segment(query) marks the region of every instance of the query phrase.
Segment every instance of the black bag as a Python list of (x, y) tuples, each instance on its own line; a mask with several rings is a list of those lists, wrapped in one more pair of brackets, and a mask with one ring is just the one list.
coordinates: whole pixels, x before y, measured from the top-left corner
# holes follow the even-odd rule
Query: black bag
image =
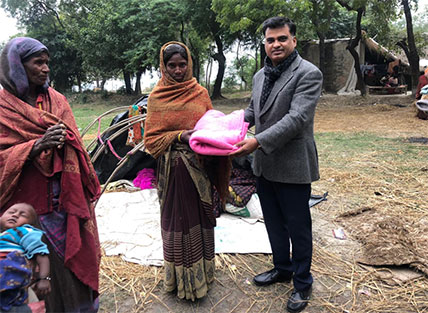
[[(156, 168), (156, 160), (150, 155), (142, 151), (138, 151), (129, 157), (125, 164), (121, 167), (110, 181), (115, 181), (121, 179), (133, 180), (139, 171), (145, 168)], [(120, 160), (114, 155), (108, 146), (107, 146), (99, 157), (93, 163), (96, 173), (101, 184), (105, 184), (108, 179), (115, 169)], [(119, 157), (124, 157), (133, 147), (126, 145), (128, 134), (128, 132), (124, 132), (111, 141), (114, 150)], [(112, 120), (110, 126), (114, 125), (128, 118), (128, 110), (115, 116)], [(143, 96), (133, 104), (143, 107), (142, 111), (146, 111), (147, 102), (148, 96)], [(96, 147), (89, 153), (92, 158), (102, 143), (98, 143)], [(104, 142), (109, 136), (115, 132), (114, 130), (108, 132), (101, 137)]]

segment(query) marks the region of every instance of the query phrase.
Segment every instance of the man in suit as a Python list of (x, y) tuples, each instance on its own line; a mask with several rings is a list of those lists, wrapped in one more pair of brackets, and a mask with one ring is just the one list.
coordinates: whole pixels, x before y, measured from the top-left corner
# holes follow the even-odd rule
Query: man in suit
[[(274, 268), (254, 277), (255, 285), (263, 285), (293, 280), (294, 289), (287, 303), (288, 312), (299, 312), (305, 308), (311, 296), (313, 278), (310, 272), (312, 253), (312, 228), (309, 204), (312, 182), (319, 179), (317, 152), (313, 132), (315, 108), (322, 89), (322, 74), (318, 68), (300, 57), (295, 49), (297, 41), (295, 36), (296, 26), (290, 19), (281, 17), (273, 17), (263, 22), (263, 31), (265, 38), (266, 61), (264, 67), (253, 77), (253, 89), (251, 101), (245, 112), (245, 119), (251, 126), (255, 125), (255, 137), (246, 139), (236, 145), (241, 148), (231, 155), (239, 156), (255, 152), (253, 163), (254, 173), (257, 177), (257, 190), (261, 203), (266, 226), (273, 254)], [(292, 246), (292, 257), (290, 257), (290, 239)]]

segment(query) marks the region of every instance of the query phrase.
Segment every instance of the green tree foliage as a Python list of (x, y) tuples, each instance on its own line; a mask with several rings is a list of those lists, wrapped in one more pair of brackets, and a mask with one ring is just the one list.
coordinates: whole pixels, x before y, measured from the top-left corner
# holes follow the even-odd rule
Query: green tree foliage
[(273, 16), (286, 16), (294, 20), (298, 26), (297, 31), (297, 37), (301, 40), (319, 38), (321, 42), (320, 49), (321, 69), (323, 69), (324, 59), (324, 41), (327, 32), (330, 28), (330, 24), (332, 12), (338, 7), (335, 4), (334, 0), (315, 0), (263, 1), (251, 0), (247, 1), (239, 0), (213, 0), (213, 9), (219, 14), (218, 19), (224, 27), (228, 27), (239, 34), (238, 38), (244, 43), (253, 48), (258, 47), (263, 37), (261, 33), (261, 26), (264, 20)]
[(82, 61), (71, 37), (67, 31), (58, 13), (58, 9), (56, 6), (56, 1), (50, 0), (33, 0), (29, 1), (9, 0), (3, 0), (1, 3), (3, 8), (10, 12), (11, 15), (17, 19), (19, 24), (25, 27), (28, 36), (34, 37), (42, 42), (49, 48), (51, 61), (50, 65), (51, 71), (50, 77), (52, 82), (58, 90), (65, 90), (71, 87), (74, 80), (83, 76), (82, 67)]
[(187, 44), (192, 53), (195, 76), (199, 78), (199, 67), (205, 56), (204, 52), (208, 44), (207, 40), (197, 32), (196, 32), (189, 19), (189, 11), (184, 1), (153, 0), (149, 1), (133, 0), (120, 1), (119, 10), (121, 20), (117, 22), (123, 33), (127, 33), (129, 46), (124, 50), (123, 57), (126, 61), (125, 66), (126, 70), (135, 73), (142, 73), (159, 67), (159, 51), (162, 45), (170, 41), (181, 41)]
[(212, 8), (212, 0), (183, 0), (185, 4), (186, 18), (190, 21), (193, 28), (194, 28), (201, 38), (208, 39), (215, 44), (216, 51), (210, 52), (212, 58), (218, 62), (218, 71), (211, 96), (212, 99), (222, 98), (221, 92), (221, 88), (224, 76), (226, 63), (226, 58), (224, 52), (232, 43), (237, 38), (230, 30), (228, 27), (223, 27), (217, 20), (217, 13)]
[(336, 9), (335, 0), (310, 0), (307, 4), (307, 9), (306, 7), (302, 10), (300, 12), (308, 11), (311, 22), (319, 40), (319, 66), (321, 71), (325, 74), (325, 43), (326, 35), (329, 29), (331, 24), (332, 14)]
[(44, 16), (51, 16), (57, 19), (58, 23), (60, 20), (57, 11), (57, 1), (53, 0), (29, 0), (25, 1), (19, 0), (1, 0), (1, 6), (6, 10), (14, 17), (15, 17), (20, 25), (26, 27), (36, 27)]
[(55, 88), (61, 91), (69, 90), (76, 81), (81, 81), (84, 79), (85, 75), (82, 65), (82, 60), (78, 52), (70, 35), (60, 27), (56, 33), (52, 33), (49, 28), (44, 27), (45, 23), (40, 25), (44, 25), (41, 27), (28, 30), (28, 36), (36, 38), (48, 47), (50, 54), (50, 78)]
[(123, 33), (128, 33), (130, 46), (126, 50), (123, 57), (126, 59), (126, 65), (129, 71), (144, 71), (149, 70), (159, 65), (159, 49), (166, 42), (174, 40), (180, 40), (180, 32), (183, 20), (184, 8), (179, 2), (175, 1), (158, 0), (152, 1), (129, 0), (125, 1), (120, 1), (119, 11), (122, 12), (118, 23)]
[[(417, 0), (223, 0), (43, 0), (0, 0), (0, 5), (18, 20), (18, 24), (26, 30), (26, 34), (38, 39), (48, 46), (51, 52), (51, 77), (55, 87), (61, 90), (67, 89), (73, 84), (80, 84), (86, 80), (104, 82), (108, 79), (123, 76), (127, 92), (132, 92), (131, 77), (137, 77), (135, 91), (139, 92), (139, 79), (143, 73), (157, 69), (159, 65), (159, 49), (166, 41), (177, 40), (187, 43), (192, 53), (195, 77), (200, 78), (203, 64), (209, 58), (218, 62), (219, 68), (212, 94), (212, 98), (221, 97), (221, 87), (226, 68), (225, 52), (236, 42), (246, 51), (252, 51), (253, 55), (237, 56), (227, 75), (235, 75), (237, 79), (228, 79), (229, 83), (240, 81), (249, 86), (253, 75), (261, 65), (258, 61), (263, 60), (261, 25), (268, 17), (280, 15), (289, 17), (297, 23), (297, 40), (320, 39), (320, 64), (322, 69), (324, 62), (323, 43), (325, 39), (348, 37), (358, 40), (357, 29), (363, 29), (380, 43), (388, 47), (398, 44), (414, 54), (410, 37), (414, 38), (416, 48), (421, 51), (425, 43), (428, 18), (426, 13), (415, 18), (414, 35), (409, 36), (409, 14), (405, 7), (414, 8), (417, 4)], [(406, 13), (407, 21), (395, 22)]]
[(73, 38), (79, 52), (83, 59), (83, 66), (90, 80), (104, 81), (109, 78), (117, 76), (124, 67), (121, 56), (122, 51), (121, 34), (120, 30), (115, 22), (116, 13), (115, 8), (117, 1), (112, 0), (108, 0), (100, 2), (89, 0), (85, 1), (71, 1), (63, 3), (63, 15), (67, 23), (68, 29)]
[(332, 15), (331, 24), (329, 29), (326, 34), (326, 38), (330, 39), (341, 38), (349, 38), (353, 35), (355, 30), (354, 26), (357, 14), (355, 12), (349, 11), (342, 7), (338, 7), (337, 9), (332, 11)]
[(252, 87), (252, 79), (254, 75), (254, 69), (256, 61), (255, 58), (252, 57), (248, 55), (245, 55), (239, 58), (238, 57), (234, 60), (232, 69), (234, 69), (236, 74), (240, 79), (241, 83), (240, 89), (246, 91), (246, 90), (250, 90)]
[[(415, 93), (418, 82), (419, 72), (419, 64), (420, 60), (416, 45), (415, 37), (413, 29), (413, 23), (412, 19), (413, 19), (411, 11), (411, 1), (407, 0), (401, 0), (401, 4), (405, 15), (406, 21), (407, 40), (403, 40), (396, 43), (404, 50), (404, 51), (409, 61), (411, 70), (412, 82), (412, 91), (414, 95)], [(415, 0), (412, 2), (416, 2)]]
[[(428, 57), (427, 51), (426, 51), (428, 39), (428, 11), (424, 11), (417, 14), (413, 15), (413, 27), (415, 42), (419, 55), (424, 58)], [(400, 12), (399, 17), (402, 17), (391, 24), (391, 31), (384, 37), (378, 38), (378, 41), (383, 45), (389, 49), (393, 51), (400, 51), (403, 49), (396, 43), (402, 41), (407, 42), (407, 33), (405, 16)]]

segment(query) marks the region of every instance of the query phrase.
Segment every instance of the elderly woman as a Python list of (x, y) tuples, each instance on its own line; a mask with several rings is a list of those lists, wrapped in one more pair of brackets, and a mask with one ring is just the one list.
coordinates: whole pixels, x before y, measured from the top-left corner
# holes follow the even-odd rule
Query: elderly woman
[(213, 208), (215, 204), (213, 184), (222, 196), (227, 190), (227, 172), (230, 168), (227, 158), (216, 158), (214, 163), (195, 154), (189, 147), (189, 138), (196, 123), (212, 105), (206, 89), (199, 85), (192, 75), (192, 61), (189, 50), (184, 44), (177, 42), (169, 42), (162, 47), (160, 53), (160, 65), (162, 77), (149, 96), (144, 141), (147, 149), (153, 157), (158, 160), (158, 189), (161, 211), (161, 228), (163, 243), (165, 276), (164, 285), (166, 291), (176, 291), (178, 297), (193, 300), (205, 296), (214, 278), (214, 228), (216, 223)]
[(0, 57), (0, 82), (4, 89), (0, 90), (0, 214), (15, 203), (23, 202), (31, 204), (37, 212), (40, 225), (45, 233), (50, 254), (51, 276), (39, 278), (51, 280), (52, 291), (45, 299), (47, 312), (97, 312), (98, 280), (100, 253), (93, 203), (99, 196), (100, 190), (98, 181), (81, 139), (70, 107), (65, 97), (48, 85), (49, 64), (49, 51), (43, 44), (33, 38), (19, 37), (8, 42)]

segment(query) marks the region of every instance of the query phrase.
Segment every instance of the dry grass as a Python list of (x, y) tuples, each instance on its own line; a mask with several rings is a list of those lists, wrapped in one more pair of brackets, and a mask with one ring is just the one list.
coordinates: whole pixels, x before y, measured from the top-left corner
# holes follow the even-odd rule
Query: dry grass
[[(356, 261), (366, 253), (369, 234), (370, 219), (358, 220), (358, 216), (368, 213), (355, 214), (353, 218), (351, 213), (369, 208), (395, 229), (403, 228), (409, 230), (402, 242), (410, 242), (414, 249), (427, 259), (428, 250), (421, 250), (428, 241), (428, 233), (418, 233), (418, 222), (428, 218), (428, 174), (428, 145), (407, 143), (407, 137), (428, 137), (428, 121), (416, 120), (410, 98), (389, 97), (351, 98), (326, 96), (322, 98), (317, 113), (315, 126), (318, 144), (322, 179), (313, 185), (314, 193), (329, 192), (329, 200), (320, 204), (314, 211), (315, 226), (318, 218), (325, 218), (329, 234), (314, 236), (313, 273), (315, 279), (313, 299), (305, 312), (428, 312), (428, 280), (426, 275), (400, 285), (389, 285), (384, 278), (389, 269), (384, 267), (363, 267)], [(163, 269), (128, 263), (117, 257), (103, 257), (101, 267), (101, 311), (106, 312), (284, 312), (291, 285), (282, 283), (260, 289), (251, 283), (252, 276), (271, 267), (271, 256), (254, 254), (244, 255), (221, 254), (216, 257), (216, 281), (206, 300), (193, 303), (177, 300), (174, 295), (164, 293), (162, 289)], [(331, 229), (335, 223), (342, 223), (350, 238), (346, 241), (338, 241), (331, 238)], [(388, 227), (384, 227), (385, 232), (378, 234), (377, 241), (389, 236)], [(372, 225), (379, 221), (373, 218)], [(399, 103), (408, 105), (400, 108)], [(240, 103), (239, 108), (246, 107)]]

